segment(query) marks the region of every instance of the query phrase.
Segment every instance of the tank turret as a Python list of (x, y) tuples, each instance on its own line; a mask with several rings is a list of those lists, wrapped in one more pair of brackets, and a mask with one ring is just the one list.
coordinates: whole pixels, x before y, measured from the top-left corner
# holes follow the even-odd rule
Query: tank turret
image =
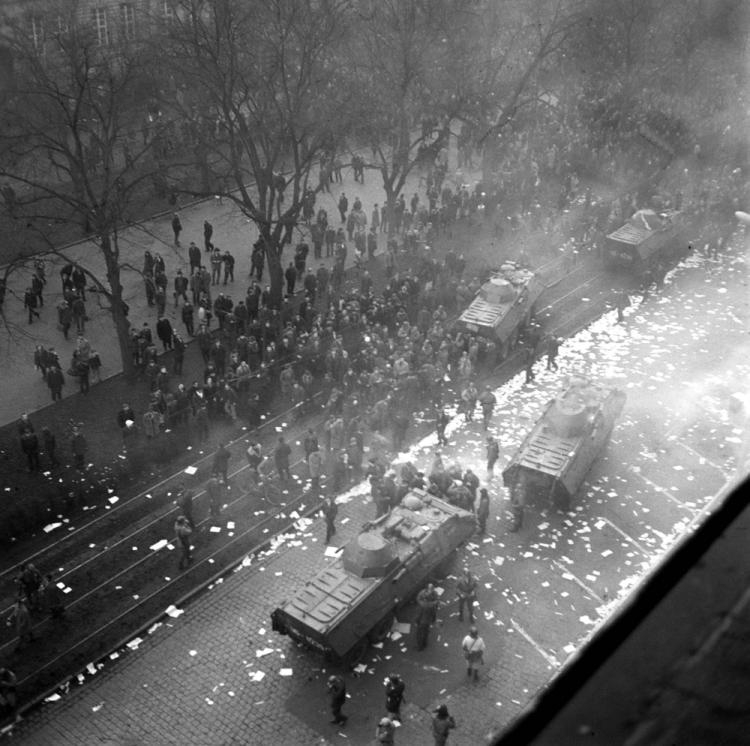
[(385, 540), (381, 535), (371, 532), (363, 532), (345, 546), (342, 557), (344, 569), (360, 578), (379, 577), (384, 577), (398, 561), (398, 556), (394, 546), (391, 542)]

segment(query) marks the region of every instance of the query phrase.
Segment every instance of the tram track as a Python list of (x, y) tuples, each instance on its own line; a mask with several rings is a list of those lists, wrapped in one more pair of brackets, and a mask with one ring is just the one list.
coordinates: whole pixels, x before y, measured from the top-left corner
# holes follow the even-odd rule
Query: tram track
[[(87, 661), (99, 661), (154, 620), (164, 616), (165, 609), (178, 598), (194, 594), (274, 538), (291, 530), (299, 518), (290, 519), (292, 513), (308, 516), (318, 509), (317, 498), (303, 488), (306, 474), (301, 475), (295, 491), (285, 503), (277, 506), (271, 505), (262, 498), (256, 503), (249, 502), (247, 492), (239, 483), (248, 467), (243, 463), (230, 476), (231, 498), (223, 507), (220, 522), (234, 522), (237, 529), (233, 537), (225, 530), (215, 534), (207, 530), (214, 520), (210, 516), (198, 521), (193, 536), (201, 536), (197, 560), (184, 571), (177, 572), (177, 552), (151, 548), (172, 534), (172, 523), (179, 509), (171, 500), (155, 513), (147, 498), (160, 489), (169, 498), (170, 489), (185, 479), (184, 469), (162, 479), (157, 484), (61, 537), (58, 542), (29, 556), (28, 561), (44, 561), (47, 566), (60, 565), (53, 560), (61, 544), (70, 553), (91, 551), (91, 533), (128, 516), (128, 508), (150, 507), (141, 518), (142, 523), (72, 566), (63, 569), (55, 580), (73, 589), (66, 600), (68, 615), (86, 617), (90, 623), (80, 625), (78, 633), (59, 636), (65, 642), (61, 650), (58, 638), (40, 637), (34, 648), (25, 650), (23, 659), (13, 663), (25, 699), (38, 699), (41, 692), (49, 693), (86, 666)], [(573, 302), (583, 291), (588, 292), (601, 277), (601, 273), (567, 288), (565, 282), (554, 283), (558, 291), (539, 312), (560, 310), (570, 303), (581, 313), (580, 305)], [(512, 376), (518, 367), (518, 354), (514, 353), (485, 376), (494, 379)], [(293, 410), (287, 410), (265, 422), (260, 428), (266, 436), (282, 423), (292, 421)], [(288, 441), (297, 439), (309, 424), (309, 418), (295, 423), (286, 432)], [(244, 459), (244, 445), (250, 434), (244, 433), (229, 443), (230, 450)], [(196, 490), (194, 499), (196, 515), (207, 508), (205, 489)], [(0, 630), (0, 655), (9, 653), (12, 643), (6, 630)], [(52, 622), (44, 620), (34, 624), (35, 634), (52, 632)], [(193, 463), (202, 471), (213, 455), (210, 451)], [(110, 570), (105, 577), (94, 577), (103, 566)], [(247, 523), (249, 511), (262, 518)], [(172, 564), (166, 568), (165, 559), (168, 555)], [(138, 556), (133, 558), (133, 546), (137, 547)]]

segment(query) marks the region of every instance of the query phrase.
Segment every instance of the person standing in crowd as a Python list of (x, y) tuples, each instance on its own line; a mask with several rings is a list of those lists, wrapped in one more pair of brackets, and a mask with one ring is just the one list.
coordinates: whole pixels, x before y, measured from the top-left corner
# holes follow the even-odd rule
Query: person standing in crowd
[(474, 624), (474, 613), (473, 608), (476, 598), (476, 594), (477, 582), (468, 568), (464, 568), (463, 574), (458, 580), (457, 584), (458, 612), (459, 621), (463, 621), (463, 611), (465, 606), (467, 610), (470, 623)]
[(329, 495), (324, 501), (321, 509), (325, 520), (326, 530), (326, 535), (325, 542), (327, 546), (330, 542), (332, 536), (336, 533), (335, 520), (337, 516), (338, 510), (334, 495)]
[(487, 488), (481, 488), (480, 493), (479, 502), (477, 507), (476, 516), (479, 534), (482, 535), (486, 532), (486, 525), (489, 515), (489, 496)]
[(193, 501), (194, 497), (193, 492), (190, 488), (180, 485), (177, 492), (177, 503), (182, 515), (186, 518), (192, 530), (195, 527), (195, 522), (193, 512)]
[(547, 339), (546, 352), (547, 350), (547, 361), (546, 368), (547, 370), (558, 371), (558, 365), (556, 361), (560, 346), (561, 340), (553, 335), (549, 335)]
[(448, 441), (445, 432), (450, 420), (450, 416), (442, 409), (440, 409), (437, 414), (436, 423), (436, 427), (438, 439), (438, 446), (448, 446)]
[(37, 296), (33, 292), (31, 287), (28, 287), (25, 292), (24, 297), (24, 308), (28, 310), (28, 322), (30, 325), (33, 321), (33, 317), (40, 318), (40, 314), (36, 311), (37, 305)]
[(624, 310), (631, 305), (629, 296), (626, 290), (622, 290), (616, 294), (615, 303), (617, 311), (617, 321), (622, 323), (625, 319)]
[(432, 730), (434, 741), (434, 746), (446, 746), (448, 739), (451, 730), (456, 728), (456, 724), (454, 718), (450, 715), (446, 704), (441, 704), (434, 712), (432, 723)]
[(263, 460), (261, 446), (258, 441), (254, 441), (249, 444), (246, 452), (246, 456), (248, 464), (248, 470), (252, 483), (257, 486), (262, 481), (259, 468)]
[(209, 500), (209, 515), (213, 518), (218, 518), (220, 514), (223, 490), (223, 483), (218, 475), (215, 471), (211, 475), (206, 485), (206, 490)]
[(486, 457), (487, 461), (487, 476), (489, 480), (494, 479), (494, 467), (499, 457), (499, 445), (495, 437), (491, 435), (487, 437)]
[(179, 563), (179, 569), (183, 569), (192, 563), (190, 537), (192, 533), (192, 529), (188, 520), (183, 514), (176, 519), (174, 527), (176, 538), (181, 548), (181, 555)]
[(214, 455), (212, 468), (214, 472), (220, 474), (225, 484), (228, 484), (228, 466), (231, 455), (224, 443), (220, 443), (217, 450)]
[(172, 349), (174, 333), (169, 319), (165, 317), (158, 318), (156, 325), (156, 334), (162, 343), (164, 352)]
[(180, 234), (182, 230), (182, 225), (179, 217), (177, 213), (174, 213), (171, 223), (174, 236), (174, 242), (175, 246), (180, 246)]
[(344, 725), (349, 718), (341, 712), (346, 700), (346, 686), (342, 677), (338, 675), (332, 675), (328, 678), (326, 686), (332, 717), (331, 724)]
[(191, 276), (200, 268), (201, 262), (201, 256), (199, 247), (191, 240), (188, 251), (189, 267)]
[(194, 307), (192, 303), (186, 302), (183, 307), (181, 312), (182, 320), (185, 325), (187, 333), (192, 337), (194, 336)]
[(290, 262), (284, 273), (285, 278), (287, 287), (287, 291), (286, 293), (287, 297), (291, 297), (294, 295), (297, 276), (297, 271), (293, 263), (294, 262)]
[(87, 451), (87, 441), (79, 426), (74, 426), (73, 428), (71, 442), (71, 448), (74, 458), (74, 464), (77, 469), (83, 469), (85, 464), (85, 459)]
[(340, 215), (342, 224), (346, 223), (346, 216), (348, 209), (348, 200), (344, 192), (342, 192), (339, 199), (338, 204), (338, 208)]
[(204, 243), (205, 251), (210, 252), (213, 247), (212, 241), (213, 231), (213, 226), (209, 221), (205, 220), (203, 225), (204, 235)]
[(234, 282), (234, 275), (235, 259), (229, 250), (225, 250), (222, 256), (224, 271), (223, 285), (227, 285), (227, 282)]
[(290, 469), (289, 459), (291, 454), (291, 448), (286, 442), (283, 436), (280, 436), (278, 443), (274, 451), (274, 459), (279, 478), (283, 481), (292, 480)]
[(21, 648), (25, 642), (32, 642), (34, 638), (31, 626), (31, 618), (28, 606), (24, 600), (19, 597), (14, 604), (10, 615), (7, 621), (7, 626), (15, 626), (15, 631), (17, 638), (17, 649)]
[(391, 672), (385, 680), (386, 711), (391, 719), (401, 722), (400, 708), (405, 699), (405, 684), (400, 675)]
[(27, 457), (29, 472), (39, 471), (39, 443), (37, 435), (32, 431), (26, 431), (21, 434), (20, 438), (21, 450)]
[(49, 614), (50, 618), (55, 620), (64, 618), (65, 608), (64, 597), (62, 591), (54, 581), (52, 574), (47, 574), (40, 588), (40, 593), (43, 609)]
[(320, 480), (323, 468), (323, 455), (317, 446), (316, 449), (309, 454), (307, 460), (311, 484), (311, 489), (317, 492), (320, 488)]
[(428, 583), (428, 585), (420, 591), (417, 597), (418, 613), (416, 623), (416, 646), (418, 651), (422, 650), (427, 646), (430, 627), (436, 621), (439, 599), (433, 583)]
[(472, 677), (474, 681), (478, 681), (479, 677), (479, 668), (484, 662), (485, 643), (479, 634), (476, 626), (472, 626), (462, 642), (462, 648), (464, 656), (467, 662), (467, 676)]
[(483, 426), (485, 431), (487, 430), (497, 401), (495, 396), (491, 389), (491, 385), (486, 385), (484, 390), (479, 397), (479, 402), (481, 407), (483, 418)]
[[(174, 308), (178, 307), (180, 297), (182, 297), (185, 304), (189, 303), (188, 302), (187, 292), (189, 283), (187, 278), (183, 275), (182, 270), (178, 270), (174, 279)], [(196, 246), (193, 244), (191, 245), (197, 250)]]
[(42, 442), (43, 450), (50, 462), (50, 468), (54, 468), (60, 465), (56, 455), (56, 439), (54, 435), (47, 426), (42, 428)]

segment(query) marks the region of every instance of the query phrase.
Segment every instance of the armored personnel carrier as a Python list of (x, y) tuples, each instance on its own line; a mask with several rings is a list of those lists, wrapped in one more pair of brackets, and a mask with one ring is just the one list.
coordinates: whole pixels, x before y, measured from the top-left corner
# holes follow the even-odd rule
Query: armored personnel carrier
[(480, 289), (476, 297), (456, 321), (456, 328), (488, 337), (497, 344), (500, 357), (504, 359), (517, 343), (521, 333), (533, 316), (535, 303), (544, 289), (544, 284), (534, 272), (513, 262), (506, 262)]
[(637, 210), (629, 221), (612, 233), (606, 236), (604, 250), (605, 264), (612, 268), (626, 269), (639, 277), (658, 264), (673, 265), (687, 253), (688, 246), (683, 234), (683, 225), (681, 213), (674, 211), (666, 211), (658, 213), (652, 210)]
[(409, 601), (424, 585), (430, 575), (464, 542), (474, 533), (476, 525), (473, 513), (456, 507), (419, 489), (413, 489), (403, 499), (401, 504), (376, 521), (366, 524), (363, 531), (346, 545), (338, 558), (312, 578), (290, 598), (282, 602), (271, 614), (273, 631), (287, 635), (333, 660), (350, 664), (360, 659), (371, 642), (381, 639), (391, 628), (395, 612)]
[(548, 403), (542, 415), (522, 443), (503, 472), (503, 480), (515, 503), (522, 505), (550, 501), (560, 509), (567, 510), (592, 464), (604, 448), (617, 418), (624, 407), (626, 395), (618, 389), (601, 385), (582, 377), (573, 377), (560, 395)]

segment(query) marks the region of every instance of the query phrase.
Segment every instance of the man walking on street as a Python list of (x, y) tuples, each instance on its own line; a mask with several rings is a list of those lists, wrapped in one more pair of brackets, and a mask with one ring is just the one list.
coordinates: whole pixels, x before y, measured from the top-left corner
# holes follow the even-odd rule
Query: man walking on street
[(435, 711), (432, 723), (432, 730), (434, 741), (434, 746), (446, 746), (450, 731), (456, 727), (455, 719), (450, 715), (446, 705), (442, 703)]
[(328, 677), (327, 686), (327, 691), (332, 717), (331, 724), (344, 725), (349, 718), (342, 714), (341, 710), (346, 700), (346, 688), (345, 683), (342, 677), (337, 675), (332, 675)]
[(292, 476), (290, 471), (289, 458), (291, 454), (291, 448), (285, 441), (284, 437), (280, 435), (279, 441), (274, 451), (274, 459), (277, 471), (282, 481), (291, 480)]
[(558, 354), (561, 341), (557, 337), (550, 335), (547, 341), (547, 364), (546, 366), (547, 370), (552, 370), (556, 372), (558, 369), (558, 364), (555, 362)]
[(179, 563), (179, 569), (183, 569), (192, 562), (190, 539), (192, 529), (186, 517), (181, 515), (176, 519), (174, 528), (177, 540), (180, 545), (182, 551)]
[(386, 710), (391, 718), (400, 722), (401, 721), (400, 708), (404, 700), (405, 684), (401, 677), (398, 674), (392, 673), (385, 679), (386, 697)]
[(483, 424), (485, 432), (488, 428), (489, 422), (492, 416), (494, 408), (497, 402), (496, 398), (488, 384), (479, 398), (479, 402), (482, 410), (483, 418)]
[(225, 484), (228, 484), (228, 465), (231, 455), (229, 451), (222, 442), (220, 443), (218, 448), (214, 455), (212, 468), (213, 472), (221, 475)]
[(425, 588), (420, 591), (417, 597), (417, 602), (419, 609), (416, 624), (416, 646), (418, 651), (422, 650), (427, 646), (430, 627), (436, 620), (439, 600), (433, 584), (429, 583)]
[(487, 488), (481, 488), (479, 502), (477, 508), (476, 516), (479, 534), (481, 535), (485, 533), (487, 520), (489, 515), (489, 496)]
[(322, 507), (322, 511), (325, 519), (326, 529), (326, 535), (325, 542), (328, 546), (332, 537), (336, 532), (335, 521), (338, 511), (337, 505), (333, 495), (329, 495), (324, 501)]
[(468, 612), (469, 622), (473, 624), (474, 620), (473, 606), (476, 599), (476, 595), (477, 581), (472, 575), (469, 569), (465, 568), (463, 574), (459, 579), (457, 583), (458, 611), (459, 621), (463, 621), (463, 614), (464, 606), (466, 606)]
[(179, 217), (177, 213), (174, 213), (171, 223), (174, 235), (174, 242), (175, 246), (180, 246), (179, 236), (182, 230), (182, 225)]
[(484, 663), (483, 656), (485, 649), (485, 644), (483, 640), (479, 635), (478, 630), (476, 626), (472, 626), (468, 635), (462, 640), (462, 648), (467, 664), (467, 675), (475, 681), (479, 680), (479, 667)]
[(486, 451), (487, 465), (487, 473), (488, 479), (494, 478), (494, 466), (499, 457), (499, 445), (496, 439), (491, 435), (487, 437), (487, 447)]
[(450, 421), (450, 416), (442, 409), (437, 413), (436, 425), (438, 441), (438, 446), (448, 446), (448, 441), (445, 432), (446, 428)]

